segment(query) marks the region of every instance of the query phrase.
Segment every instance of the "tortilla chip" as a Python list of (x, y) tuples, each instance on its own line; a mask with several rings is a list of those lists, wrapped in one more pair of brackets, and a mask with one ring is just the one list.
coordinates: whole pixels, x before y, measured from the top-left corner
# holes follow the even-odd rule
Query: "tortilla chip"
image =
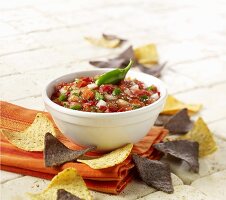
[(55, 200), (82, 200), (80, 198), (70, 193), (63, 189), (59, 189), (58, 191), (57, 189), (57, 199)]
[(146, 64), (158, 64), (158, 55), (157, 50), (155, 44), (147, 44), (149, 45), (142, 46), (135, 49), (134, 50), (136, 60), (141, 64), (145, 65)]
[(177, 113), (180, 110), (184, 108), (187, 108), (188, 110), (189, 115), (192, 115), (198, 112), (202, 107), (202, 105), (200, 104), (186, 104), (180, 101), (171, 95), (168, 95), (163, 111), (160, 113), (163, 114), (172, 115)]
[(101, 38), (97, 39), (98, 38), (89, 37), (85, 37), (86, 40), (92, 44), (96, 46), (108, 48), (114, 48), (118, 47), (121, 43), (122, 42), (121, 39), (114, 37), (108, 37), (107, 35), (103, 35)]
[(157, 126), (163, 126), (168, 122), (171, 117), (170, 115), (166, 115), (160, 114), (156, 120), (154, 125)]
[(116, 57), (108, 60), (109, 61), (90, 61), (89, 63), (94, 66), (96, 67), (103, 68), (123, 68), (127, 66), (129, 64), (130, 60), (130, 59), (134, 60), (134, 54), (132, 46), (129, 46), (129, 47)]
[(103, 33), (102, 36), (104, 38), (107, 40), (113, 40), (117, 39), (120, 40), (120, 44), (122, 44), (122, 43), (127, 41), (127, 40), (120, 38), (119, 37), (115, 35), (107, 34)]
[(199, 156), (202, 157), (210, 154), (217, 150), (217, 146), (212, 134), (208, 127), (201, 117), (199, 117), (197, 121), (195, 123), (193, 129), (186, 134), (176, 139), (183, 140), (188, 140), (195, 141), (199, 143)]
[(30, 196), (32, 200), (41, 200), (45, 199), (52, 200), (56, 200), (57, 198), (57, 192), (59, 189), (63, 189), (78, 197), (82, 199), (91, 200), (92, 200), (92, 197), (84, 181), (81, 176), (77, 173), (76, 169), (72, 168), (67, 168), (61, 172), (56, 175), (51, 181), (47, 188), (43, 191), (42, 192), (37, 194), (33, 194), (29, 193), (28, 195)]
[(165, 66), (166, 64), (166, 62), (162, 64), (151, 65), (153, 66), (151, 68), (147, 68), (147, 67), (141, 64), (138, 64), (139, 69), (143, 72), (154, 76), (156, 77), (160, 77), (161, 76), (161, 72)]
[[(135, 56), (134, 53), (133, 48), (134, 47), (130, 46), (128, 48), (121, 53), (115, 58), (120, 59), (124, 59), (124, 60), (129, 62), (131, 59), (134, 60), (135, 60)], [(128, 64), (127, 62), (126, 65)]]
[(129, 155), (133, 147), (133, 144), (130, 143), (123, 147), (115, 150), (98, 158), (89, 160), (83, 160), (79, 159), (76, 161), (87, 164), (90, 167), (94, 169), (102, 169), (112, 167), (123, 162)]
[(185, 140), (175, 140), (177, 141), (172, 141), (161, 143), (153, 144), (154, 148), (162, 152), (167, 155), (169, 154), (169, 155), (182, 160), (186, 161), (194, 172), (198, 172), (199, 170), (198, 154), (199, 150), (199, 146), (198, 142), (194, 142)]
[(144, 158), (134, 154), (132, 157), (139, 175), (142, 180), (148, 185), (158, 190), (168, 193), (173, 193), (174, 189), (173, 188), (170, 170), (169, 165), (156, 160), (151, 160), (147, 158)]
[(191, 130), (193, 126), (193, 122), (191, 121), (189, 115), (188, 117), (188, 112), (186, 108), (184, 108), (176, 113), (176, 114), (169, 118), (169, 120), (165, 123), (164, 128), (168, 129), (171, 132), (169, 133), (178, 134), (182, 134), (186, 133)]
[(78, 158), (82, 156), (88, 152), (95, 149), (97, 147), (91, 146), (82, 150), (72, 150), (68, 148), (50, 133), (46, 133), (45, 138), (44, 158), (46, 167), (58, 166), (66, 162), (74, 161)]
[(48, 132), (55, 136), (56, 134), (54, 127), (51, 121), (44, 114), (40, 113), (38, 113), (35, 118), (32, 124), (27, 128), (23, 131), (19, 132), (10, 132), (5, 130), (1, 130), (10, 143), (21, 149), (28, 151), (43, 151), (44, 147), (44, 142), (45, 134)]

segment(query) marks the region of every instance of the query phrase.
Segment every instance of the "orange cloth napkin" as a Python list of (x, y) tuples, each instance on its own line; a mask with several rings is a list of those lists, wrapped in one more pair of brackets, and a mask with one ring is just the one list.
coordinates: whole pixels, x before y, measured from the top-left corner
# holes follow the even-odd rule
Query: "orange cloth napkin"
[[(130, 155), (123, 163), (121, 163), (116, 166), (104, 169), (98, 170), (93, 169), (82, 163), (70, 162), (56, 168), (44, 167), (43, 152), (30, 152), (22, 150), (9, 143), (1, 132), (1, 169), (21, 174), (33, 176), (47, 179), (51, 179), (56, 174), (66, 168), (73, 167), (77, 169), (77, 170), (84, 179), (87, 185), (90, 189), (102, 192), (117, 194), (122, 191), (132, 178), (132, 169), (134, 166)], [(28, 109), (5, 102), (0, 101), (1, 111), (1, 119), (0, 128), (15, 131), (19, 131), (23, 130), (32, 123), (36, 115), (38, 111)], [(132, 152), (152, 159), (157, 159), (161, 156), (153, 149), (152, 145), (161, 141), (168, 134), (167, 130), (161, 127), (153, 127), (147, 135), (141, 141), (134, 145)], [(58, 133), (58, 139), (71, 149), (81, 149), (82, 147), (71, 142), (60, 133), (60, 132), (55, 125)], [(93, 152), (90, 155), (101, 155), (101, 153)], [(52, 120), (51, 116), (47, 113), (43, 112), (44, 113)]]

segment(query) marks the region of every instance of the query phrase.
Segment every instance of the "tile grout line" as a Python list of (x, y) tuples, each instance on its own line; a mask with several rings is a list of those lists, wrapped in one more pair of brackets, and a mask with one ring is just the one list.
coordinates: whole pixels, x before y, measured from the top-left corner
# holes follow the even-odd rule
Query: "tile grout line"
[[(2, 185), (11, 181), (24, 177), (25, 175), (18, 174), (18, 177), (6, 180), (0, 183)], [(3, 171), (5, 170), (0, 170)], [(8, 171), (7, 170), (7, 172), (8, 172)]]

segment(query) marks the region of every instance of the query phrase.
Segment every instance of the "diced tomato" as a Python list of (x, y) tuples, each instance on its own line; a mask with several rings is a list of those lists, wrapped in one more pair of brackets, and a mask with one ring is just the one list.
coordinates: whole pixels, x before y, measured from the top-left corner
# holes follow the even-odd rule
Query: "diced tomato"
[(132, 110), (132, 107), (130, 106), (123, 106), (125, 107), (121, 107), (117, 112), (121, 112), (128, 111)]
[(137, 99), (134, 99), (130, 100), (130, 103), (137, 106), (143, 107), (145, 104), (139, 100)]
[(118, 105), (115, 103), (108, 103), (108, 108), (110, 112), (117, 112), (118, 108)]
[(60, 90), (62, 87), (67, 85), (67, 83), (63, 82), (61, 83), (60, 83), (55, 86), (56, 90)]
[(101, 106), (100, 105), (99, 110), (103, 111), (107, 110), (107, 106)]
[(145, 90), (137, 90), (133, 91), (134, 94), (140, 96), (146, 95), (150, 95), (150, 92)]
[(142, 81), (137, 80), (133, 81), (139, 86), (139, 89), (144, 89), (144, 83), (140, 82)]
[(94, 95), (95, 96), (93, 91), (89, 89), (85, 89), (82, 93), (82, 98), (86, 100), (90, 100), (94, 99)]
[(128, 87), (124, 84), (120, 85), (119, 88), (123, 91)]
[(78, 102), (79, 101), (79, 97), (74, 95), (70, 96), (69, 95), (68, 101), (71, 102)]
[(91, 112), (92, 108), (93, 107), (89, 106), (83, 105), (83, 111), (90, 112)]
[(112, 94), (112, 92), (114, 89), (115, 88), (111, 85), (101, 85), (99, 89), (100, 92), (102, 93), (106, 92), (110, 94), (111, 92)]
[(87, 107), (88, 106), (92, 106), (96, 105), (96, 102), (94, 101), (90, 101), (82, 104)]
[(84, 87), (88, 85), (90, 83), (85, 81), (80, 80), (76, 85), (78, 88)]
[(81, 80), (89, 83), (93, 82), (93, 78), (89, 77), (83, 77)]

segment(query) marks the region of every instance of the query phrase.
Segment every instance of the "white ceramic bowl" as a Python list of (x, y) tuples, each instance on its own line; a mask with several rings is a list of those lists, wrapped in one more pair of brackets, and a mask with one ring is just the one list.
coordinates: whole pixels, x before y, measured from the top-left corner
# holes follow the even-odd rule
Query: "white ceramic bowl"
[(97, 70), (84, 71), (67, 74), (60, 77), (48, 83), (43, 92), (43, 99), (47, 110), (53, 118), (56, 124), (62, 133), (76, 143), (82, 145), (96, 145), (99, 150), (112, 150), (128, 143), (136, 143), (145, 136), (153, 125), (160, 112), (163, 108), (167, 95), (166, 87), (164, 85), (160, 80), (150, 75), (131, 70), (128, 73), (127, 77), (135, 78), (143, 82), (148, 86), (152, 84), (156, 85), (161, 95), (159, 99), (151, 105), (130, 111), (115, 113), (95, 113), (79, 111), (68, 109), (58, 105), (50, 100), (50, 98), (54, 90), (54, 86), (61, 82), (72, 82), (76, 77), (89, 76), (94, 76), (98, 74), (102, 74), (113, 69), (95, 69)]

